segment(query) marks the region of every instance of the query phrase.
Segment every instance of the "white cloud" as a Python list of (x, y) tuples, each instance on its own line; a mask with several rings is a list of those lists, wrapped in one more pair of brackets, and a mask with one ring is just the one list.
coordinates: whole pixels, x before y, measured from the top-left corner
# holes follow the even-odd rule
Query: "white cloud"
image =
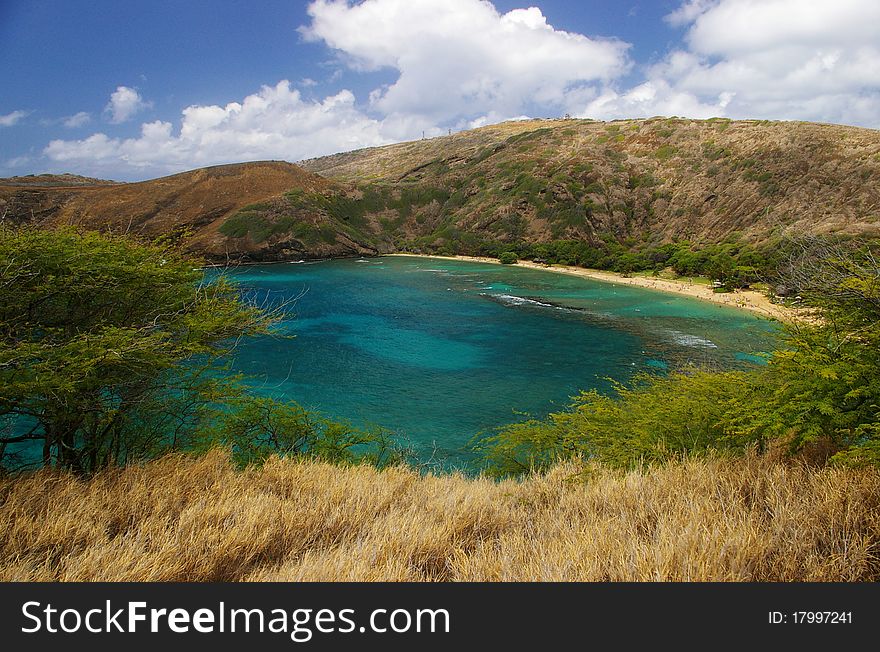
[[(139, 136), (123, 139), (98, 133), (81, 140), (52, 140), (43, 152), (55, 165), (97, 176), (142, 177), (218, 163), (262, 159), (294, 160), (419, 137), (520, 117), (535, 110), (549, 116), (573, 111), (598, 94), (598, 86), (628, 69), (627, 45), (618, 41), (598, 40), (553, 29), (538, 8), (520, 9), (501, 14), (484, 0), (369, 0), (357, 5), (336, 1), (317, 0), (308, 7), (312, 23), (299, 29), (307, 39), (322, 41), (337, 51), (343, 64), (354, 70), (394, 69), (399, 73), (395, 82), (373, 90), (359, 107), (352, 92), (346, 89), (320, 100), (307, 100), (286, 80), (226, 106), (189, 106), (182, 111), (179, 129), (169, 122), (159, 121), (142, 124)], [(120, 86), (106, 108), (113, 122), (123, 122), (146, 105), (136, 90)], [(300, 86), (313, 87), (311, 80), (301, 80)]]
[(25, 111), (17, 110), (4, 115), (0, 115), (0, 127), (12, 127), (25, 117), (29, 114)]
[(641, 84), (627, 91), (619, 93), (610, 89), (606, 90), (598, 97), (589, 103), (582, 114), (591, 117), (601, 116), (611, 118), (622, 117), (681, 116), (702, 119), (723, 115), (726, 107), (734, 96), (728, 92), (722, 92), (712, 101), (703, 101), (694, 94), (673, 89), (664, 79), (656, 79)]
[(63, 118), (62, 121), (63, 126), (70, 128), (78, 128), (90, 122), (92, 116), (87, 112), (82, 111), (73, 115)]
[[(619, 41), (591, 39), (586, 36), (554, 29), (539, 8), (516, 9), (501, 15), (491, 3), (479, 0), (369, 0), (353, 5), (343, 0), (316, 0), (308, 8), (312, 23), (299, 29), (308, 41), (322, 41), (340, 53), (343, 62), (354, 70), (371, 71), (388, 68), (398, 72), (396, 81), (371, 93), (370, 107), (393, 120), (403, 120), (433, 128), (488, 114), (510, 118), (537, 107), (546, 114), (561, 113), (570, 103), (570, 97), (599, 82), (605, 82), (628, 70), (627, 45)], [(404, 136), (406, 128), (396, 130)]]
[(124, 86), (118, 86), (116, 90), (111, 94), (109, 101), (105, 108), (105, 112), (109, 115), (110, 122), (114, 124), (119, 124), (127, 121), (134, 117), (139, 112), (152, 106), (150, 102), (145, 102), (137, 90)]
[(671, 114), (699, 117), (722, 115), (739, 118), (799, 119), (880, 127), (880, 1), (867, 0), (688, 0), (666, 18), (669, 23), (688, 26), (685, 41), (688, 47), (674, 50), (662, 62), (648, 69), (646, 83), (624, 92), (607, 91), (587, 106), (584, 115), (601, 118)]
[(353, 93), (344, 90), (319, 102), (305, 101), (286, 79), (273, 86), (263, 86), (259, 92), (223, 106), (189, 106), (182, 111), (180, 127), (176, 133), (171, 122), (157, 121), (142, 124), (138, 137), (119, 139), (98, 133), (81, 140), (52, 140), (44, 150), (46, 156), (61, 167), (74, 169), (91, 174), (106, 174), (117, 178), (165, 174), (212, 164), (267, 159), (293, 160), (390, 142), (382, 133), (381, 123), (366, 116), (356, 108)]
[(713, 5), (719, 0), (686, 0), (675, 10), (664, 17), (665, 21), (673, 26), (678, 27), (689, 24)]
[(837, 46), (849, 48), (858, 45), (877, 45), (880, 34), (880, 3), (873, 0), (735, 0), (723, 0), (707, 4), (691, 21), (692, 25), (686, 38), (693, 51), (709, 55), (733, 56), (753, 52), (803, 47), (811, 51)]
[(0, 170), (2, 170), (4, 176), (12, 173), (21, 168), (31, 165), (34, 159), (28, 155), (24, 155), (22, 156), (14, 157), (6, 160), (0, 163)]
[[(864, 0), (685, 0), (665, 21), (684, 30), (684, 40), (656, 64), (645, 69), (641, 82), (622, 89), (618, 80), (631, 69), (627, 44), (554, 29), (538, 7), (500, 13), (486, 0), (316, 0), (309, 5), (310, 23), (298, 30), (309, 41), (326, 43), (337, 55), (333, 64), (354, 71), (389, 71), (393, 79), (357, 100), (351, 90), (341, 90), (322, 99), (306, 99), (286, 80), (227, 105), (189, 106), (182, 110), (179, 122), (155, 121), (142, 124), (139, 135), (118, 139), (99, 132), (81, 140), (54, 140), (42, 151), (54, 167), (96, 176), (143, 178), (212, 164), (261, 159), (299, 159), (468, 128), (525, 116), (556, 116), (564, 113), (604, 119), (661, 115), (817, 120), (880, 127), (880, 1)], [(149, 105), (135, 89), (119, 86), (106, 109), (112, 123), (124, 122)], [(24, 112), (0, 116), (0, 125), (16, 123)], [(312, 90), (316, 85), (308, 77), (297, 85)], [(339, 68), (322, 84), (333, 83), (341, 73)]]

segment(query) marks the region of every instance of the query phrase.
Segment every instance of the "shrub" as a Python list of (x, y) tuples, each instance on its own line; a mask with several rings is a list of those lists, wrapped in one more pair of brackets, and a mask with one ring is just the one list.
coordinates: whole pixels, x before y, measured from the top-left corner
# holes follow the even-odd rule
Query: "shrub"
[(654, 155), (657, 159), (663, 160), (667, 160), (673, 156), (677, 153), (677, 148), (673, 146), (667, 144), (661, 146), (655, 150)]
[(220, 233), (230, 238), (240, 238), (249, 236), (253, 243), (258, 244), (277, 234), (288, 232), (295, 223), (295, 219), (291, 216), (284, 216), (274, 220), (267, 219), (263, 214), (246, 209), (241, 210), (223, 223), (219, 229)]
[(32, 452), (42, 450), (42, 463), (88, 473), (105, 466), (148, 458), (175, 445), (181, 424), (191, 416), (184, 407), (202, 403), (200, 396), (221, 394), (221, 382), (209, 374), (217, 359), (227, 353), (237, 337), (265, 332), (272, 319), (241, 301), (238, 289), (222, 276), (208, 283), (196, 262), (166, 247), (140, 244), (129, 238), (71, 231), (2, 230), (0, 236), (0, 326), (0, 417), (11, 426), (11, 432), (0, 432), (0, 453), (13, 454), (6, 444), (29, 445)]
[(615, 385), (616, 396), (606, 396), (594, 390), (582, 393), (566, 411), (552, 414), (546, 421), (532, 420), (504, 427), (477, 443), (477, 449), (485, 455), (489, 472), (498, 475), (510, 475), (549, 468), (560, 460), (583, 457), (616, 467), (629, 468), (646, 463), (663, 462), (701, 451), (739, 447), (740, 442), (732, 436), (733, 426), (725, 426), (727, 414), (733, 409), (737, 397), (750, 394), (758, 379), (744, 372), (712, 373), (702, 372), (688, 375), (674, 374), (666, 378), (642, 376), (631, 389), (620, 384)]

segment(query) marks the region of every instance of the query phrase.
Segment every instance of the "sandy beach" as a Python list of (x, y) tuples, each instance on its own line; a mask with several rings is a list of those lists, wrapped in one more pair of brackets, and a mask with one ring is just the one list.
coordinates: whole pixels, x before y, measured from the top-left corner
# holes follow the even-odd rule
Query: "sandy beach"
[[(715, 293), (710, 286), (690, 282), (686, 280), (676, 280), (647, 277), (625, 277), (613, 272), (560, 265), (548, 265), (527, 261), (518, 261), (516, 266), (572, 275), (615, 284), (630, 285), (662, 292), (672, 293), (750, 311), (764, 317), (784, 322), (806, 322), (815, 321), (815, 315), (812, 310), (793, 308), (773, 303), (763, 293), (753, 290), (738, 290), (727, 293)], [(467, 256), (448, 256), (396, 253), (391, 256), (409, 256), (497, 264), (501, 263), (495, 258)]]

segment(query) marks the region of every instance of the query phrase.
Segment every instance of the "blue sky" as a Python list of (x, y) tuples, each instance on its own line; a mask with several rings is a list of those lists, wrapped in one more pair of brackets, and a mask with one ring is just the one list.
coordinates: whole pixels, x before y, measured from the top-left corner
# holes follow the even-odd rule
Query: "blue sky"
[(194, 0), (108, 1), (4, 0), (0, 12), (0, 176), (65, 171), (124, 180), (138, 180), (210, 164), (268, 158), (292, 160), (474, 127), (507, 119), (572, 115), (606, 119), (656, 115), (815, 120), (880, 128), (880, 3), (872, 0), (686, 0), (568, 2), (540, 0), (533, 2), (461, 0), (278, 1)]

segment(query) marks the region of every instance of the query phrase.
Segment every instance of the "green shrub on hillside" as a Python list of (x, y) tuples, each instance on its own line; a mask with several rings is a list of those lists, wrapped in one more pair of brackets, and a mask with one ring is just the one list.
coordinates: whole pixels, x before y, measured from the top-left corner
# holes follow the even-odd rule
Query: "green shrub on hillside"
[(661, 160), (666, 160), (674, 156), (677, 152), (677, 148), (671, 145), (663, 145), (656, 149), (654, 153), (654, 157)]
[(218, 230), (227, 237), (238, 238), (249, 236), (253, 243), (258, 244), (277, 234), (288, 232), (297, 221), (291, 216), (284, 216), (272, 221), (260, 213), (244, 209), (225, 221)]
[(325, 419), (293, 402), (284, 402), (265, 397), (257, 397), (244, 394), (227, 400), (203, 418), (194, 436), (196, 450), (206, 451), (219, 445), (229, 448), (240, 467), (264, 463), (271, 455), (304, 456), (337, 464), (352, 464), (365, 461), (381, 467), (404, 462), (399, 450), (387, 431), (381, 429), (365, 430), (356, 428), (347, 423)]

